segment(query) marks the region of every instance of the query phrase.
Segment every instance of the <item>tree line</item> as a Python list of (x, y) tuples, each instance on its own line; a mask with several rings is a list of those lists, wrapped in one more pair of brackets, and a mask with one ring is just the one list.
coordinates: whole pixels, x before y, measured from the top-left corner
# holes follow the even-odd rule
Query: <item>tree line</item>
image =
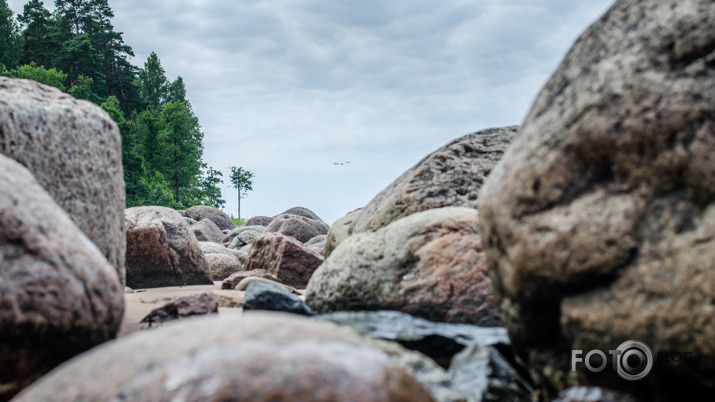
[(107, 0), (55, 0), (55, 12), (50, 12), (40, 0), (32, 0), (24, 5), (23, 13), (15, 16), (5, 0), (0, 0), (0, 75), (31, 79), (57, 88), (78, 98), (93, 102), (105, 110), (117, 124), (121, 133), (127, 207), (143, 205), (158, 205), (181, 209), (200, 204), (220, 208), (225, 204), (219, 186), (222, 181), (222, 173), (203, 163), (203, 133), (186, 95), (186, 88), (181, 76), (172, 81), (167, 78), (158, 56), (152, 51), (142, 68), (132, 65), (128, 59), (134, 56), (132, 48), (123, 42), (122, 33), (115, 31), (112, 22), (114, 15)]

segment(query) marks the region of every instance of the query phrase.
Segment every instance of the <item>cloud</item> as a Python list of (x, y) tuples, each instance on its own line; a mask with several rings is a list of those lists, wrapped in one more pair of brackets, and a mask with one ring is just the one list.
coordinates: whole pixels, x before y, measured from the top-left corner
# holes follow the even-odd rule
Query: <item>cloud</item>
[[(608, 7), (610, 0), (575, 2), (568, 0), (447, 0), (443, 1), (353, 0), (255, 0), (233, 1), (183, 0), (109, 1), (116, 15), (115, 25), (136, 54), (135, 64), (142, 66), (151, 50), (158, 54), (169, 77), (183, 76), (188, 95), (205, 133), (205, 162), (224, 173), (230, 165), (242, 166), (256, 173), (254, 190), (241, 205), (246, 215), (273, 215), (297, 204), (311, 208), (329, 222), (368, 202), (374, 195), (427, 154), (458, 136), (484, 128), (520, 123), (540, 89), (578, 35)], [(235, 193), (226, 186), (227, 211), (236, 210)], [(335, 167), (332, 162), (351, 160), (352, 164)], [(9, 1), (14, 10), (21, 10), (20, 1)]]

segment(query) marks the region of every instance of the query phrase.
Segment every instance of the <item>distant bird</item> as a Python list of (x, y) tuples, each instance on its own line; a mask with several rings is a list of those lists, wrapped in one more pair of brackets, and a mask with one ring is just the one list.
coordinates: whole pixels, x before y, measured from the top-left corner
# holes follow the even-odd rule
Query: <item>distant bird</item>
[(346, 161), (348, 162), (340, 162), (332, 163), (335, 165), (344, 165), (352, 162), (350, 161)]

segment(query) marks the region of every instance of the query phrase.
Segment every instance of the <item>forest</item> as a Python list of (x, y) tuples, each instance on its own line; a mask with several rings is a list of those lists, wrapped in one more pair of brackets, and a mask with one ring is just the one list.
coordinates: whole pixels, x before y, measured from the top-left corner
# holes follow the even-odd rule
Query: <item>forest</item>
[(222, 173), (202, 163), (203, 135), (199, 122), (186, 95), (186, 85), (180, 76), (172, 81), (168, 79), (157, 54), (152, 52), (142, 67), (134, 66), (129, 60), (135, 56), (132, 47), (123, 42), (122, 33), (115, 31), (112, 21), (114, 16), (107, 0), (54, 0), (55, 10), (51, 13), (40, 0), (31, 0), (24, 5), (23, 12), (15, 16), (5, 0), (0, 0), (0, 75), (15, 78), (31, 79), (57, 88), (74, 96), (94, 103), (106, 111), (117, 124), (121, 133), (127, 207), (143, 205), (158, 205), (181, 209), (200, 204), (220, 208), (225, 204), (219, 186), (222, 181)]

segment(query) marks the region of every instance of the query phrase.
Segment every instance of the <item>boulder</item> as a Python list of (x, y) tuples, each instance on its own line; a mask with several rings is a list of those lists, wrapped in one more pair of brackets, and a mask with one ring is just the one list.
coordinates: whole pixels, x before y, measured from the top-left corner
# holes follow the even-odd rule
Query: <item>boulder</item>
[(272, 217), (264, 216), (256, 216), (251, 218), (246, 221), (245, 226), (264, 226), (264, 227), (268, 226), (273, 219)]
[(362, 213), (362, 209), (360, 208), (347, 213), (348, 214), (334, 222), (326, 236), (323, 254), (327, 259), (334, 249), (347, 238), (353, 234), (353, 230), (356, 220)]
[[(592, 385), (632, 392), (641, 399), (686, 400), (696, 397), (715, 400), (715, 367), (715, 321), (712, 314), (715, 283), (715, 79), (713, 72), (715, 37), (715, 2), (708, 0), (619, 0), (579, 38), (535, 101), (522, 126), (520, 134), (486, 181), (478, 205), (486, 254), (505, 326), (546, 397), (553, 398), (567, 386)], [(571, 372), (570, 350), (615, 350), (625, 339), (644, 341), (657, 354), (666, 356), (687, 351), (699, 358), (677, 365), (657, 360), (646, 381), (626, 381), (611, 369), (594, 374), (581, 363)]]
[(518, 126), (486, 129), (457, 138), (424, 158), (378, 194), (364, 208), (352, 212), (344, 218), (334, 223), (331, 229), (334, 233), (328, 236), (325, 252), (326, 259), (341, 241), (352, 234), (378, 230), (399, 219), (421, 211), (451, 206), (476, 207), (478, 196), (484, 182), (518, 132)]
[(31, 172), (40, 184), (67, 213), (73, 221), (98, 248), (116, 270), (124, 282), (125, 234), (123, 213), (125, 206), (125, 185), (123, 175), (121, 140), (119, 129), (106, 112), (91, 103), (77, 99), (56, 89), (30, 80), (17, 80), (0, 76), (0, 153), (17, 161)]
[(307, 246), (310, 250), (314, 251), (319, 254), (323, 255), (325, 246), (325, 243), (323, 242), (319, 242), (321, 243), (316, 243), (309, 246)]
[(283, 214), (274, 218), (270, 225), (266, 228), (265, 232), (273, 232), (292, 237), (298, 240), (299, 242), (304, 243), (319, 235), (327, 234), (330, 228), (325, 222), (297, 215)]
[(200, 221), (192, 225), (191, 229), (198, 241), (203, 242), (212, 242), (219, 243), (223, 239), (224, 235), (220, 228), (210, 219), (205, 218)]
[(7, 400), (22, 389), (64, 361), (114, 337), (118, 331), (124, 310), (123, 287), (116, 271), (94, 244), (90, 241), (26, 168), (0, 154), (0, 400)]
[(299, 296), (292, 294), (280, 286), (262, 282), (253, 282), (246, 288), (245, 302), (242, 311), (257, 310), (276, 311), (308, 316), (314, 315), (313, 311), (303, 303)]
[(231, 243), (227, 248), (234, 249), (239, 249), (246, 245), (250, 245), (255, 238), (259, 236), (264, 232), (256, 230), (244, 230), (237, 233), (237, 234), (233, 239)]
[(491, 289), (491, 282), (487, 274), (487, 266), (482, 254), (481, 238), (477, 229), (479, 221), (477, 210), (460, 207), (447, 207), (413, 214), (375, 232), (354, 234), (343, 242), (314, 273), (306, 289), (306, 303), (318, 313), (346, 310), (396, 310), (434, 321), (465, 323), (486, 326), (499, 326), (499, 316)]
[(235, 228), (235, 225), (231, 219), (226, 213), (211, 206), (196, 205), (189, 208), (186, 211), (189, 217), (197, 221), (201, 221), (203, 219), (209, 219), (215, 223), (219, 228), (221, 230), (228, 229), (230, 230)]
[(253, 241), (251, 250), (244, 266), (244, 270), (264, 269), (274, 275), (282, 282), (293, 287), (304, 288), (313, 273), (324, 260), (321, 255), (309, 249), (294, 238), (277, 233), (265, 233)]
[(212, 242), (199, 241), (198, 244), (200, 249), (205, 255), (212, 254), (223, 254), (232, 257), (237, 258), (234, 252), (235, 250), (231, 250), (219, 244)]
[(153, 310), (139, 322), (149, 324), (149, 326), (155, 323), (161, 323), (185, 318), (205, 315), (210, 314), (218, 314), (219, 297), (211, 292), (205, 291), (198, 294), (181, 297), (163, 306)]
[(127, 234), (127, 285), (133, 289), (144, 288), (206, 284), (213, 284), (212, 277), (206, 260), (195, 237), (181, 215), (171, 208), (151, 206), (130, 208), (125, 211)]
[(216, 316), (180, 321), (156, 331), (141, 332), (96, 349), (70, 362), (41, 380), (18, 396), (16, 402), (53, 400), (82, 401), (116, 400), (155, 401), (175, 400), (198, 401), (220, 400), (247, 401), (289, 400), (294, 401), (432, 401), (431, 397), (419, 383), (386, 354), (349, 331), (292, 314), (261, 312), (248, 312), (239, 316)]
[(315, 244), (324, 243), (326, 239), (327, 235), (323, 234), (325, 235), (319, 235), (312, 238), (306, 242), (303, 244), (308, 247), (313, 245)]
[(222, 289), (233, 289), (244, 279), (250, 277), (254, 277), (265, 278), (273, 281), (280, 282), (276, 276), (267, 271), (263, 269), (255, 269), (255, 270), (235, 272), (228, 277), (222, 281)]
[(233, 229), (228, 233), (224, 235), (224, 237), (220, 242), (223, 243), (231, 242), (241, 233), (245, 231), (254, 231), (260, 233), (264, 233), (266, 226), (253, 225), (249, 226), (248, 224), (243, 226), (237, 227)]
[(301, 216), (311, 219), (315, 220), (322, 221), (314, 212), (307, 208), (301, 207), (294, 207), (285, 211), (280, 214), (276, 215), (276, 217), (280, 215), (285, 215), (285, 214)]
[(212, 254), (206, 254), (205, 257), (212, 277), (214, 281), (222, 281), (234, 273), (242, 270), (242, 265), (235, 256), (218, 253), (214, 253)]

